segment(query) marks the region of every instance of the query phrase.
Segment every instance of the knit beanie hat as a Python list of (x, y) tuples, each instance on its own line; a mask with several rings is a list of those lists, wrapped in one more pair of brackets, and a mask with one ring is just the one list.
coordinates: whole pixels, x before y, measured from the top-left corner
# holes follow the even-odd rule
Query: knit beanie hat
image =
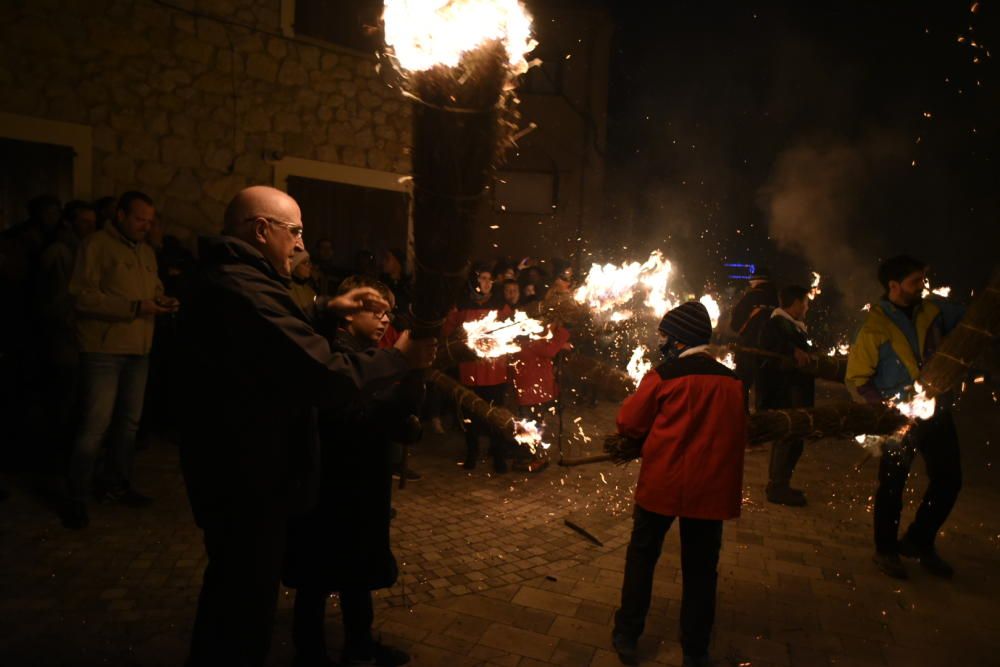
[(712, 327), (709, 314), (705, 306), (697, 301), (689, 301), (667, 312), (658, 327), (659, 331), (666, 335), (674, 338), (685, 345), (693, 347), (708, 344), (712, 334)]

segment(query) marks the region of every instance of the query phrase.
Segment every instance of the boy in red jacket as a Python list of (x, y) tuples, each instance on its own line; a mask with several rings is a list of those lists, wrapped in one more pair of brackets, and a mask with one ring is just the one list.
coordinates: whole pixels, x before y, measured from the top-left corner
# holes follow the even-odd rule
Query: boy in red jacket
[[(554, 421), (551, 417), (556, 413), (556, 401), (559, 397), (560, 389), (555, 377), (554, 359), (561, 351), (573, 349), (569, 342), (570, 332), (559, 324), (555, 323), (550, 326), (551, 337), (543, 340), (526, 340), (520, 343), (521, 351), (513, 356), (510, 366), (510, 377), (515, 392), (519, 417), (536, 421), (543, 426), (544, 435), (551, 435), (550, 424)], [(533, 464), (539, 460), (545, 460), (540, 451), (536, 453), (536, 460), (528, 464), (530, 457), (526, 450), (515, 453), (515, 459), (521, 459), (518, 463), (518, 469), (522, 469), (526, 464), (529, 471), (535, 471)]]
[(621, 607), (616, 611), (613, 643), (623, 664), (638, 664), (636, 646), (650, 606), (654, 572), (666, 533), (676, 518), (680, 518), (683, 590), (680, 623), (685, 667), (709, 665), (707, 653), (714, 618), (718, 563), (722, 536), (722, 521), (740, 516), (744, 451), (747, 443), (742, 384), (735, 374), (706, 353), (713, 328), (704, 305), (691, 301), (668, 312), (659, 325), (659, 333), (667, 339), (662, 348), (667, 360), (644, 377), (635, 394), (624, 401), (617, 419), (619, 434), (643, 441), (641, 466), (635, 497), (634, 523), (626, 560)]

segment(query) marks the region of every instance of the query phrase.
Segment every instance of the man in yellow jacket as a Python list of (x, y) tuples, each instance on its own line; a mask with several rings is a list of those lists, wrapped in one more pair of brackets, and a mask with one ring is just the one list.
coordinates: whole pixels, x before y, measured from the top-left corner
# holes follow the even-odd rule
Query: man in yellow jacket
[(152, 500), (131, 488), (132, 467), (136, 435), (142, 410), (156, 315), (175, 312), (180, 304), (174, 299), (164, 296), (153, 249), (144, 241), (153, 221), (155, 211), (152, 199), (140, 192), (126, 192), (119, 200), (115, 221), (87, 238), (80, 245), (69, 287), (76, 314), (76, 331), (80, 352), (82, 422), (74, 443), (69, 476), (70, 503), (63, 518), (66, 528), (83, 528), (88, 524), (87, 499), (91, 493), (96, 459), (106, 436), (111, 436), (99, 490), (99, 499), (135, 507), (147, 506)]
[[(934, 415), (912, 425), (903, 438), (887, 440), (883, 446), (879, 469), (879, 481), (874, 502), (875, 563), (884, 574), (905, 580), (907, 573), (899, 555), (918, 559), (923, 567), (936, 576), (951, 577), (954, 569), (937, 554), (933, 541), (956, 501), (961, 485), (961, 472), (958, 437), (946, 397), (939, 397)], [(938, 347), (944, 335), (957, 325), (963, 310), (956, 305), (923, 298), (927, 268), (926, 263), (902, 254), (887, 260), (879, 267), (879, 279), (885, 290), (883, 298), (873, 305), (850, 350), (845, 384), (858, 401), (879, 403), (892, 399), (905, 401), (911, 398), (922, 367)], [(929, 483), (916, 516), (902, 539), (898, 539), (903, 494), (913, 458), (918, 451), (924, 457)]]

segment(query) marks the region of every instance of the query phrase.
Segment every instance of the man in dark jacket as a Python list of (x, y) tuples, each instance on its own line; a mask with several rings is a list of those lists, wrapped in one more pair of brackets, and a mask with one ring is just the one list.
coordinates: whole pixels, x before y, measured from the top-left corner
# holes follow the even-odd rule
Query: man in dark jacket
[[(770, 271), (761, 267), (756, 267), (749, 281), (750, 288), (736, 304), (731, 315), (730, 328), (737, 336), (737, 341), (742, 347), (757, 347), (761, 330), (768, 319), (771, 311), (779, 305), (777, 287), (771, 282)], [(737, 375), (744, 384), (744, 393), (745, 403), (749, 408), (749, 392), (754, 383), (757, 367), (757, 357), (750, 354), (737, 352), (735, 356)]]
[[(336, 405), (391, 384), (413, 368), (428, 366), (433, 358), (432, 342), (417, 342), (404, 335), (392, 350), (357, 353), (332, 352), (325, 338), (316, 333), (304, 312), (293, 301), (288, 287), (292, 255), (303, 249), (301, 213), (294, 199), (276, 189), (259, 186), (241, 191), (226, 208), (224, 236), (201, 238), (199, 265), (181, 326), (187, 406), (182, 413), (180, 449), (182, 468), (196, 522), (203, 529), (208, 560), (194, 626), (189, 665), (257, 666), (265, 663), (277, 599), (288, 515), (313, 505), (319, 475), (314, 405)], [(377, 292), (363, 288), (329, 301), (328, 307), (343, 314), (366, 308), (389, 308)]]
[(681, 560), (683, 587), (680, 617), (684, 667), (709, 665), (708, 648), (714, 619), (718, 560), (721, 547), (722, 521), (740, 516), (744, 451), (747, 443), (745, 411), (740, 381), (733, 373), (706, 353), (713, 328), (705, 305), (691, 301), (666, 313), (658, 330), (667, 339), (662, 349), (668, 360), (643, 378), (635, 394), (624, 401), (618, 416), (618, 432), (625, 436), (642, 441), (642, 460), (635, 496), (634, 526), (627, 552), (620, 608), (616, 612), (612, 639), (622, 663), (637, 664), (637, 641), (643, 631), (651, 600), (654, 573), (665, 535), (676, 518), (680, 518)]
[[(809, 307), (809, 290), (799, 286), (788, 286), (781, 291), (781, 307), (774, 309), (761, 332), (759, 345), (761, 349), (782, 355), (786, 359), (762, 358), (759, 365), (756, 383), (756, 403), (758, 410), (814, 407), (816, 378), (798, 369), (808, 364), (814, 351), (808, 341), (805, 317)], [(804, 506), (807, 500), (801, 491), (790, 486), (791, 476), (803, 450), (804, 444), (802, 438), (784, 438), (772, 443), (768, 483), (766, 493), (769, 502), (793, 506)]]
[[(391, 491), (391, 450), (393, 441), (411, 443), (420, 437), (419, 407), (423, 387), (422, 374), (412, 373), (396, 385), (332, 409), (319, 411), (319, 431), (323, 463), (318, 506), (291, 520), (283, 577), (285, 585), (296, 589), (293, 628), (295, 647), (294, 667), (325, 667), (330, 664), (326, 651), (324, 626), (326, 602), (332, 592), (339, 592), (344, 632), (344, 641), (339, 664), (397, 666), (409, 662), (407, 653), (376, 641), (372, 635), (374, 612), (371, 590), (392, 587), (398, 576), (398, 567), (390, 545)], [(389, 326), (388, 310), (364, 310), (344, 318), (330, 340), (335, 349), (359, 353), (376, 348)], [(361, 286), (376, 288), (387, 302), (394, 297), (385, 284), (366, 276), (353, 276), (345, 279), (338, 291), (342, 293)]]

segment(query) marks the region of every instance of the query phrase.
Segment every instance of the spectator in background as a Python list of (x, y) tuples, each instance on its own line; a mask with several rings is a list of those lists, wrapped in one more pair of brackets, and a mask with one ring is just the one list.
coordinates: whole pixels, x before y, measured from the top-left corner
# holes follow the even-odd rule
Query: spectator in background
[[(770, 317), (772, 311), (779, 306), (778, 289), (771, 281), (770, 271), (762, 267), (755, 267), (749, 282), (749, 288), (735, 305), (731, 315), (730, 328), (737, 336), (737, 343), (742, 346), (753, 348), (758, 346), (761, 330)], [(755, 355), (737, 351), (735, 355), (736, 373), (743, 383), (745, 402), (749, 411), (749, 393), (754, 384), (757, 370), (758, 361)]]
[(544, 274), (540, 268), (536, 266), (529, 266), (519, 273), (518, 281), (520, 286), (520, 302), (524, 304), (539, 300), (542, 298), (545, 292), (545, 278)]
[(358, 275), (366, 276), (372, 278), (377, 278), (379, 273), (375, 255), (373, 252), (367, 249), (359, 249), (354, 256), (354, 263), (353, 272)]
[(37, 289), (36, 311), (40, 318), (40, 332), (44, 345), (46, 396), (44, 403), (48, 411), (46, 422), (50, 440), (58, 445), (61, 453), (72, 436), (74, 410), (77, 396), (79, 353), (76, 337), (74, 304), (69, 287), (78, 248), (83, 240), (96, 231), (96, 211), (88, 203), (77, 200), (66, 204), (63, 224), (54, 242), (42, 252)]
[(508, 279), (503, 282), (503, 289), (502, 294), (505, 305), (512, 310), (516, 309), (520, 301), (520, 287), (518, 282), (513, 279)]
[[(376, 641), (372, 634), (374, 611), (371, 591), (393, 586), (398, 576), (398, 567), (390, 546), (392, 442), (410, 443), (420, 438), (420, 422), (415, 416), (421, 398), (422, 374), (410, 373), (396, 385), (319, 412), (319, 428), (323, 464), (318, 507), (290, 521), (283, 573), (284, 584), (296, 589), (293, 628), (296, 655), (294, 664), (301, 667), (328, 664), (324, 627), (326, 601), (332, 592), (339, 592), (344, 628), (344, 643), (340, 658), (340, 665), (402, 665), (410, 661), (407, 653)], [(337, 350), (359, 354), (376, 349), (389, 327), (390, 311), (373, 307), (344, 316), (330, 346)], [(371, 287), (390, 303), (394, 297), (385, 284), (364, 276), (352, 276), (344, 280), (338, 291), (342, 295), (355, 288)]]
[(313, 285), (317, 293), (326, 295), (334, 293), (342, 277), (342, 273), (335, 264), (334, 247), (331, 239), (323, 237), (318, 240), (311, 255), (311, 261), (313, 265)]
[[(806, 408), (813, 408), (815, 399), (815, 377), (798, 369), (809, 364), (814, 351), (808, 340), (808, 329), (804, 320), (809, 308), (809, 289), (798, 286), (787, 286), (780, 292), (781, 306), (773, 310), (770, 317), (762, 328), (759, 345), (763, 349), (795, 360), (796, 367), (786, 369), (781, 360), (766, 357), (760, 360), (757, 377), (756, 404), (758, 410)], [(766, 496), (769, 502), (792, 506), (804, 506), (807, 502), (803, 492), (790, 486), (791, 478), (804, 447), (802, 438), (785, 438), (772, 443)]]
[(295, 302), (311, 320), (315, 315), (315, 308), (317, 293), (311, 284), (313, 269), (309, 253), (303, 251), (295, 254), (292, 260), (291, 287), (292, 298)]
[(112, 196), (105, 196), (95, 201), (93, 205), (97, 215), (97, 230), (103, 229), (105, 225), (110, 224), (114, 221), (117, 207), (117, 198)]
[(406, 259), (402, 251), (396, 248), (392, 248), (385, 251), (383, 255), (381, 281), (386, 284), (395, 296), (395, 315), (409, 322), (410, 310), (412, 299), (412, 278), (405, 273)]
[(74, 444), (69, 477), (70, 503), (63, 521), (68, 528), (84, 528), (88, 523), (87, 500), (91, 493), (97, 457), (106, 435), (110, 437), (110, 446), (97, 494), (102, 501), (116, 502), (133, 507), (145, 507), (152, 501), (131, 486), (135, 441), (144, 399), (155, 316), (178, 310), (179, 301), (163, 294), (153, 249), (144, 242), (156, 214), (152, 199), (140, 192), (126, 192), (120, 199), (115, 223), (83, 240), (68, 288), (75, 301), (76, 330), (81, 352), (80, 365), (82, 388), (82, 422)]
[[(556, 403), (561, 393), (555, 375), (554, 361), (559, 352), (571, 350), (572, 346), (569, 342), (571, 332), (557, 323), (552, 323), (548, 329), (552, 336), (546, 340), (525, 340), (520, 343), (521, 351), (513, 356), (510, 366), (510, 376), (520, 417), (535, 420), (543, 427), (543, 432), (550, 443), (557, 409)], [(534, 461), (527, 463), (527, 470), (532, 471), (538, 469)], [(520, 448), (514, 453), (526, 459), (524, 448)], [(542, 451), (536, 452), (536, 458), (541, 459)]]
[[(512, 312), (507, 306), (497, 307), (493, 294), (493, 275), (488, 265), (481, 262), (475, 264), (470, 277), (468, 294), (459, 307), (448, 316), (442, 331), (445, 338), (464, 323), (482, 319), (492, 310), (499, 310), (499, 320), (511, 316)], [(506, 393), (507, 378), (507, 361), (505, 356), (493, 359), (483, 359), (459, 364), (459, 382), (470, 389), (482, 399), (496, 405), (503, 405)], [(490, 451), (495, 472), (505, 474), (508, 470), (508, 446), (505, 440), (474, 422), (465, 425), (466, 455), (463, 468), (470, 471), (476, 467), (478, 457), (480, 436), (487, 435), (491, 444)]]

